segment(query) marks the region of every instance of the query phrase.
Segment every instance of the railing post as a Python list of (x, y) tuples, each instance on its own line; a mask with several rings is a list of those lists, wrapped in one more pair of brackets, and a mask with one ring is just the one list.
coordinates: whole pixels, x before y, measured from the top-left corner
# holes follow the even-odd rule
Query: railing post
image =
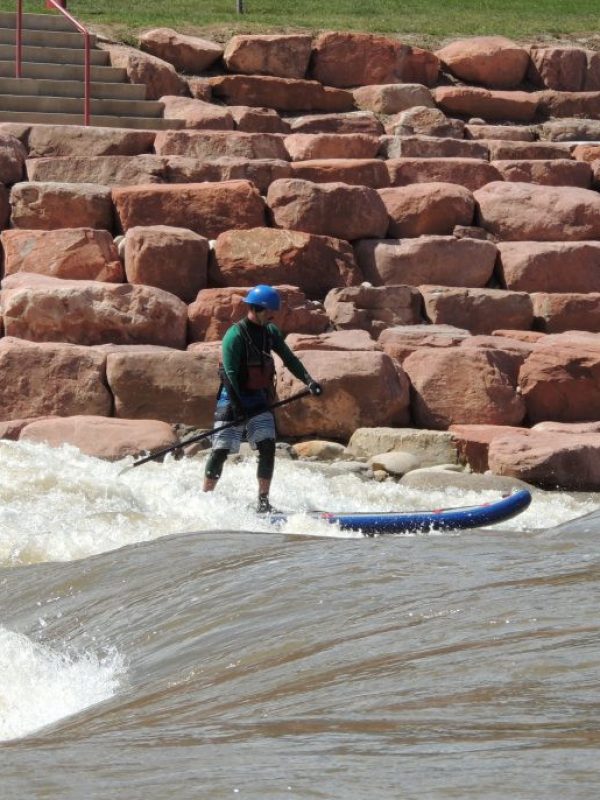
[(46, 5), (57, 10), (71, 22), (77, 30), (83, 34), (84, 40), (84, 125), (88, 127), (90, 123), (91, 95), (91, 69), (90, 38), (89, 31), (70, 14), (66, 10), (67, 0), (46, 0)]

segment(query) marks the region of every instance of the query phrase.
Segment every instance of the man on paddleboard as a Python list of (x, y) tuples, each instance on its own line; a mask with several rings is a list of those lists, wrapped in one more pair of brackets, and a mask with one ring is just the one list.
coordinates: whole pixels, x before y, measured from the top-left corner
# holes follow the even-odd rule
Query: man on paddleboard
[(274, 415), (268, 408), (273, 403), (275, 367), (271, 352), (275, 352), (294, 376), (306, 384), (311, 394), (317, 396), (322, 394), (322, 386), (310, 376), (301, 362), (285, 344), (282, 333), (272, 321), (274, 312), (280, 309), (281, 302), (278, 291), (269, 285), (258, 285), (249, 291), (244, 301), (249, 307), (245, 318), (228, 329), (222, 341), (222, 362), (219, 368), (220, 383), (215, 414), (215, 428), (237, 419), (243, 420), (239, 424), (216, 433), (212, 438), (212, 449), (205, 468), (204, 492), (214, 491), (228, 453), (238, 453), (244, 430), (251, 446), (258, 451), (258, 513), (268, 513), (273, 510), (269, 502), (269, 491), (274, 469), (276, 433)]

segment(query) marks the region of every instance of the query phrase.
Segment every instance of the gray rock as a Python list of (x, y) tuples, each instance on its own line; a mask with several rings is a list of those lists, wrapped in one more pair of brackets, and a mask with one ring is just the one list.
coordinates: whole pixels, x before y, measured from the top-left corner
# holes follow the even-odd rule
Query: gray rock
[(420, 460), (411, 453), (400, 451), (394, 451), (376, 455), (371, 458), (368, 463), (372, 468), (375, 473), (382, 470), (391, 475), (396, 476), (402, 476), (411, 471), (419, 468), (420, 464)]
[(406, 475), (400, 479), (399, 484), (413, 488), (437, 490), (451, 488), (473, 490), (495, 490), (501, 492), (508, 492), (518, 489), (529, 489), (532, 493), (541, 491), (518, 479), (488, 474), (475, 474), (444, 471), (433, 472), (429, 471), (418, 471)]
[(457, 451), (452, 434), (447, 431), (439, 431), (403, 428), (376, 427), (378, 428), (358, 428), (353, 434), (348, 445), (348, 451), (357, 456), (372, 456), (393, 451), (402, 451), (413, 455), (420, 461), (419, 466), (426, 467), (439, 464), (458, 463)]

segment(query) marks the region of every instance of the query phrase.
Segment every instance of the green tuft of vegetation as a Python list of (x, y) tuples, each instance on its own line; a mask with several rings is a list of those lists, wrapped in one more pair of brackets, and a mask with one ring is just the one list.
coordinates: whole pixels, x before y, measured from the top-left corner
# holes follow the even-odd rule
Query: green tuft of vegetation
[[(120, 0), (69, 0), (68, 9), (78, 19), (100, 32), (125, 41), (135, 41), (141, 31), (156, 27), (166, 27), (223, 41), (236, 33), (252, 33), (337, 30), (348, 30), (381, 33), (428, 46), (464, 36), (483, 35), (503, 35), (519, 41), (561, 40), (579, 42), (600, 50), (600, 25), (599, 0), (447, 0), (371, 0), (367, 3), (358, 3), (354, 0), (301, 0), (243, 0), (244, 14), (237, 13), (237, 0), (147, 0), (127, 3)], [(50, 13), (42, 0), (24, 0), (25, 11), (33, 13)], [(0, 11), (15, 11), (17, 0), (0, 0)]]

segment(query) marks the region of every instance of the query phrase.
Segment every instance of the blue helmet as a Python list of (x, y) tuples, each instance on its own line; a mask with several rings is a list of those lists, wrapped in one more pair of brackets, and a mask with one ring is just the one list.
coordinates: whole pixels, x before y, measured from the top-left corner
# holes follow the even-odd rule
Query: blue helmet
[(276, 289), (267, 285), (258, 285), (250, 290), (248, 294), (244, 299), (245, 303), (274, 311), (280, 310), (280, 296)]

